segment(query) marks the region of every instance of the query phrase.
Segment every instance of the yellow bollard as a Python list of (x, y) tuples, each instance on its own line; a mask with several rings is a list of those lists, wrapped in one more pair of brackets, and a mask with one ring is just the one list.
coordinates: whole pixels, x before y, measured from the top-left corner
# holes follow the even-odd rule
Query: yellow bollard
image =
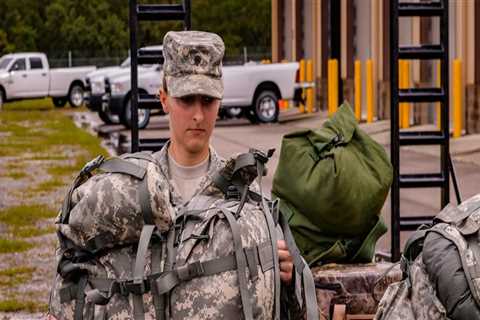
[(455, 59), (453, 63), (453, 84), (454, 104), (454, 108), (453, 117), (454, 123), (453, 138), (457, 138), (461, 137), (462, 131), (462, 79), (461, 62), (459, 59)]
[(373, 63), (371, 59), (368, 59), (366, 63), (366, 70), (367, 86), (366, 91), (367, 105), (367, 123), (369, 123), (373, 122), (374, 115), (373, 104), (373, 71)]
[[(305, 81), (305, 77), (306, 73), (305, 72), (306, 64), (304, 59), (301, 59), (300, 62), (300, 67), (299, 80), (302, 85)], [(299, 111), (300, 113), (304, 113), (305, 111), (305, 105), (302, 103), (300, 103), (299, 107)], [(302, 89), (302, 96), (305, 97), (305, 89)]]
[[(437, 126), (437, 127), (440, 131), (442, 129), (441, 120), (441, 104), (440, 102), (436, 102), (435, 104), (436, 108)], [(441, 60), (439, 60), (436, 66), (437, 66), (437, 76), (436, 81), (437, 87), (440, 87), (441, 85)]]
[[(306, 103), (307, 113), (312, 113), (313, 111), (314, 97), (314, 88), (307, 88), (306, 91)], [(313, 81), (313, 62), (310, 58), (306, 63), (306, 81), (310, 83), (314, 82)]]
[[(403, 66), (404, 62), (403, 60), (399, 60), (398, 63), (398, 68), (399, 70), (398, 75), (399, 73), (398, 85), (399, 89), (403, 89), (404, 79), (403, 81), (404, 76), (403, 71), (404, 70)], [(404, 103), (399, 103), (399, 127), (402, 128), (403, 128), (403, 121), (404, 107)]]
[[(407, 90), (410, 86), (410, 62), (408, 61), (403, 61), (403, 81), (402, 88)], [(410, 116), (411, 104), (409, 103), (402, 103), (403, 105), (403, 113), (402, 124), (402, 128), (409, 128), (410, 126)]]
[(361, 62), (360, 60), (356, 60), (354, 66), (354, 89), (355, 111), (355, 115), (358, 122), (362, 121), (361, 120)]
[(332, 59), (330, 60), (329, 61), (329, 74), (328, 79), (329, 77), (328, 89), (329, 93), (328, 97), (329, 111), (329, 116), (334, 114), (337, 110), (338, 106), (338, 62), (336, 59)]
[(327, 97), (328, 113), (329, 117), (332, 113), (332, 85), (333, 87), (332, 78), (332, 60), (329, 59), (327, 64), (328, 68), (328, 72), (327, 77), (328, 78), (327, 83)]

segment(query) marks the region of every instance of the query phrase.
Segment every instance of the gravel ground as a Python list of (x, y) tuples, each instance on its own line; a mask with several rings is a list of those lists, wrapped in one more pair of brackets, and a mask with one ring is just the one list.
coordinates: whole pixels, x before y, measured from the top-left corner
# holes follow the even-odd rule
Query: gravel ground
[[(72, 160), (67, 159), (74, 159), (80, 150), (64, 148), (60, 150), (53, 150), (52, 155), (64, 156), (66, 160), (27, 160), (35, 155), (22, 154), (18, 157), (0, 157), (0, 210), (19, 205), (43, 204), (56, 211), (60, 207), (68, 185), (72, 179), (67, 177), (65, 181), (65, 187), (59, 188), (52, 192), (44, 193), (34, 193), (26, 191), (30, 187), (51, 179), (45, 168), (51, 165), (62, 166), (72, 165)], [(0, 271), (16, 267), (31, 267), (36, 268), (30, 279), (10, 287), (0, 286), (0, 301), (8, 298), (12, 298), (20, 302), (31, 301), (45, 309), (48, 304), (48, 298), (55, 271), (55, 259), (54, 254), (57, 243), (57, 239), (55, 233), (50, 233), (35, 237), (21, 239), (35, 245), (31, 250), (18, 253), (0, 254)], [(0, 312), (0, 320), (15, 319), (46, 319), (46, 312), (29, 313), (25, 312)], [(8, 166), (20, 162), (24, 167), (20, 170), (26, 173), (25, 177), (18, 179), (8, 177)], [(39, 221), (35, 227), (42, 229), (54, 226), (54, 218)], [(16, 236), (8, 232), (8, 228), (0, 223), (0, 233), (3, 238), (12, 239)], [(2, 133), (0, 140), (8, 138), (8, 134)], [(76, 121), (77, 126), (81, 127), (80, 121)]]

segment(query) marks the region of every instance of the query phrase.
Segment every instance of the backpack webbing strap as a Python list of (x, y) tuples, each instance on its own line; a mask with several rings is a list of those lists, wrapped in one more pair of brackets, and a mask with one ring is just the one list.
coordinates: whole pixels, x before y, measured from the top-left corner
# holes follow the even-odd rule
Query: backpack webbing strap
[(139, 199), (144, 222), (145, 224), (150, 225), (154, 225), (155, 223), (152, 209), (150, 200), (150, 193), (148, 189), (148, 179), (149, 178), (145, 177), (140, 184), (141, 192), (139, 192)]
[[(217, 274), (228, 271), (238, 270), (236, 258), (237, 257), (233, 254), (202, 262), (198, 261), (183, 265), (167, 272), (162, 273), (154, 282), (158, 294), (165, 294), (171, 290), (181, 282), (188, 281), (194, 278), (214, 275)], [(266, 242), (251, 248), (245, 248), (243, 254), (248, 255), (247, 251), (251, 251), (258, 257), (254, 260), (257, 262), (256, 268), (260, 265), (264, 273), (273, 268), (273, 260), (270, 243)]]
[(285, 240), (290, 253), (292, 256), (296, 272), (300, 275), (302, 275), (302, 280), (304, 288), (305, 305), (306, 309), (306, 314), (307, 320), (314, 319), (319, 319), (318, 308), (316, 297), (316, 293), (314, 280), (310, 269), (301, 255), (300, 251), (297, 246), (290, 228), (286, 219), (282, 212), (279, 212), (279, 223), (283, 231)]
[(146, 172), (146, 168), (140, 166), (129, 161), (119, 158), (111, 158), (102, 163), (99, 168), (103, 171), (109, 173), (118, 173), (127, 174), (140, 180), (144, 178)]
[(74, 314), (74, 319), (77, 320), (82, 320), (83, 318), (83, 313), (85, 302), (85, 295), (84, 291), (87, 284), (87, 275), (83, 275), (79, 280), (76, 294), (76, 298)]
[(144, 283), (144, 270), (146, 262), (146, 256), (151, 237), (155, 229), (155, 225), (144, 225), (142, 229), (138, 246), (133, 275), (133, 285), (137, 288), (136, 292), (132, 292), (132, 297), (134, 313), (134, 319), (138, 320), (142, 320), (146, 317), (144, 317), (143, 295), (146, 291)]
[[(154, 278), (152, 278), (150, 282), (150, 287), (152, 291), (152, 295), (156, 318), (158, 320), (165, 320), (165, 297), (160, 295), (156, 292), (156, 288), (154, 284)], [(161, 270), (162, 246), (157, 242), (153, 242), (151, 252), (151, 266), (152, 270), (151, 271), (152, 275), (160, 274)]]
[(265, 198), (263, 196), (262, 179), (264, 164), (257, 160), (257, 175), (261, 200), (261, 203), (268, 230), (272, 245), (272, 253), (274, 260), (274, 319), (279, 319), (281, 314), (280, 305), (281, 284), (280, 277), (280, 272), (278, 252), (277, 245), (277, 236), (275, 226), (275, 222), (271, 213), (268, 209)]
[(235, 218), (232, 213), (228, 210), (221, 208), (221, 210), (225, 216), (230, 226), (232, 234), (234, 248), (234, 252), (237, 266), (237, 273), (241, 298), (243, 308), (243, 313), (245, 320), (253, 319), (253, 312), (252, 305), (250, 299), (250, 294), (248, 288), (246, 271), (247, 263), (243, 248), (240, 231), (240, 228)]

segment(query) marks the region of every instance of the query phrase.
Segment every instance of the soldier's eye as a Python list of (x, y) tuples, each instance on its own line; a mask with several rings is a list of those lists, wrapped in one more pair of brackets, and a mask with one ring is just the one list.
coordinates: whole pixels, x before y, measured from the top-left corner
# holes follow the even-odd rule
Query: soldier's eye
[(186, 96), (180, 98), (180, 99), (183, 104), (187, 104), (188, 105), (193, 104), (195, 100), (195, 96), (191, 95)]
[(214, 100), (214, 98), (206, 96), (202, 96), (202, 102), (203, 104), (207, 104), (207, 105), (212, 103)]

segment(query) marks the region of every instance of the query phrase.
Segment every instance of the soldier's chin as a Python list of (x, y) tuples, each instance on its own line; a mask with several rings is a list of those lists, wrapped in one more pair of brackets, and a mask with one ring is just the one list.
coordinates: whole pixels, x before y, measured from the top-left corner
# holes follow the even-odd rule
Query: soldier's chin
[(187, 143), (187, 149), (189, 153), (195, 154), (200, 153), (206, 149), (207, 147), (208, 149), (208, 143), (204, 141), (202, 140), (204, 139), (193, 139)]

